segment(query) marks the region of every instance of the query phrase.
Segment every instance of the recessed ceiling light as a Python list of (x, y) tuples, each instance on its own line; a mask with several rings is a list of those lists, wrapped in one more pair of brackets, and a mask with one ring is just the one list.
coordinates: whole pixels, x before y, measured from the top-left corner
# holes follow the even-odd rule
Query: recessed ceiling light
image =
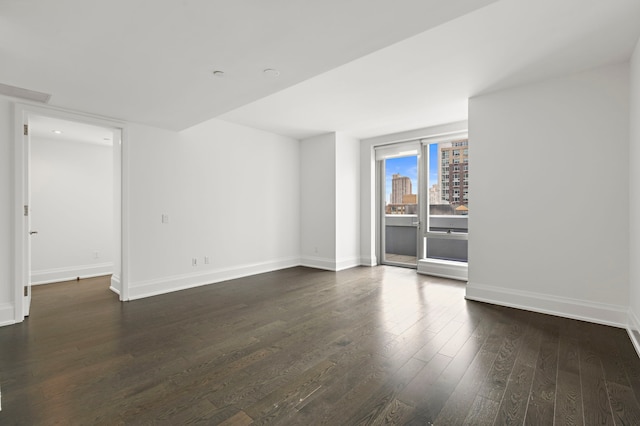
[(274, 78), (279, 76), (280, 75), (280, 71), (276, 69), (268, 68), (263, 70), (263, 74), (267, 77)]
[(64, 133), (60, 130), (52, 130), (52, 133), (57, 134), (59, 134), (57, 135)]
[(225, 76), (225, 75), (224, 71), (219, 70), (215, 70), (211, 73), (216, 77), (221, 78)]

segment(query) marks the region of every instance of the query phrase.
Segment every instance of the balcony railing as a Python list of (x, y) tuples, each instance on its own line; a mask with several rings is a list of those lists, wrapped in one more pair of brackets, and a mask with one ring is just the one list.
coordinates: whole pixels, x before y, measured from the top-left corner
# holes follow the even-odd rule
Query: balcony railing
[[(455, 239), (445, 235), (450, 233), (459, 234), (468, 233), (468, 215), (440, 215), (430, 217), (430, 232), (443, 234), (443, 238), (438, 238), (437, 234), (431, 234), (426, 240), (426, 258), (430, 259), (447, 260), (462, 262), (468, 262), (468, 243), (466, 239)], [(392, 262), (402, 258), (399, 262), (415, 264), (417, 260), (418, 234), (417, 215), (385, 215), (385, 259)]]

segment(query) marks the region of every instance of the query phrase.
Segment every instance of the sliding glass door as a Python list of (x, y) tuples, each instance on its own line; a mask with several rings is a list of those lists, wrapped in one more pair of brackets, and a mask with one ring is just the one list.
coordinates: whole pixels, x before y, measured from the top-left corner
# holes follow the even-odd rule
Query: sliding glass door
[(375, 151), (378, 161), (380, 189), (379, 202), (381, 225), (381, 247), (380, 251), (381, 263), (385, 264), (415, 268), (420, 257), (422, 238), (420, 231), (419, 191), (420, 173), (420, 146), (417, 142), (409, 145), (405, 144), (390, 146)]
[(466, 279), (468, 254), (469, 180), (469, 156), (467, 135), (461, 133), (454, 136), (442, 137), (385, 146), (376, 148), (377, 172), (378, 176), (379, 236), (380, 245), (378, 253), (381, 263), (400, 266), (417, 267), (419, 272), (459, 279)]

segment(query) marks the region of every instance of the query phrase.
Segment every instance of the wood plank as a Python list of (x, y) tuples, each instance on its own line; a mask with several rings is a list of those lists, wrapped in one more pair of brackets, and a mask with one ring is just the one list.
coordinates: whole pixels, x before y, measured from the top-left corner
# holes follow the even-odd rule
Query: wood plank
[(610, 425), (614, 424), (613, 416), (601, 361), (596, 352), (591, 349), (590, 341), (581, 341), (579, 350), (580, 364), (581, 388), (583, 398), (584, 424)]
[(529, 366), (519, 361), (514, 367), (501, 403), (498, 409), (496, 420), (496, 424), (503, 425), (522, 425), (524, 421), (534, 374), (534, 368)]
[(631, 387), (621, 385), (614, 382), (608, 382), (606, 383), (613, 412), (615, 424), (626, 425), (640, 425), (640, 406)]
[[(416, 408), (407, 424), (422, 425), (434, 422), (461, 379), (475, 358), (490, 336), (496, 336), (496, 331), (500, 332), (500, 324), (496, 325), (493, 318), (489, 315), (483, 319), (472, 335), (458, 352), (455, 358), (451, 359), (435, 381), (431, 381), (425, 389), (412, 383), (399, 395), (399, 399)], [(486, 312), (493, 312), (489, 307)]]
[(400, 399), (410, 404), (417, 405), (430, 391), (444, 369), (448, 366), (452, 359), (444, 355), (437, 354), (423, 367), (399, 394)]
[(623, 330), (618, 333), (612, 333), (612, 337), (620, 353), (621, 365), (628, 379), (630, 387), (634, 390), (634, 394), (640, 397), (640, 359), (633, 346), (627, 333)]
[(253, 423), (253, 419), (244, 412), (240, 411), (230, 418), (219, 424), (219, 426), (245, 426), (249, 425)]
[(579, 359), (578, 348), (578, 339), (563, 334), (560, 339), (559, 344), (558, 367), (555, 409), (555, 424), (578, 425), (583, 424), (583, 416), (582, 395), (580, 381)]
[(462, 425), (474, 426), (493, 425), (499, 405), (499, 402), (498, 402), (481, 396), (477, 396), (474, 401)]
[(535, 370), (535, 361), (538, 357), (539, 352), (542, 339), (542, 333), (540, 329), (534, 325), (529, 325), (524, 334), (521, 348), (509, 378), (507, 384), (496, 418), (496, 424), (505, 425), (522, 425), (524, 421)]
[(515, 321), (508, 329), (508, 333), (499, 350), (490, 372), (487, 376), (487, 378), (478, 392), (479, 395), (497, 402), (499, 404), (502, 400), (507, 384), (521, 346), (523, 334), (523, 328), (527, 326)]
[[(375, 392), (365, 401), (361, 404), (352, 416), (347, 420), (345, 416), (346, 424), (362, 425), (365, 424), (372, 424), (379, 420), (386, 418), (390, 411), (395, 410), (391, 406), (397, 403), (397, 396), (425, 365), (422, 361), (415, 359), (411, 359), (400, 368), (391, 368), (388, 372), (388, 380)], [(339, 417), (343, 417), (341, 413)]]
[(466, 418), (468, 413), (471, 408), (479, 390), (486, 378), (497, 356), (500, 347), (504, 339), (504, 334), (505, 324), (499, 324), (485, 342), (483, 346), (467, 369), (439, 414), (435, 421), (436, 424), (462, 424)]
[(525, 423), (530, 424), (553, 424), (556, 387), (557, 368), (558, 362), (559, 336), (555, 331), (544, 335), (540, 348), (537, 361), (525, 419)]
[(572, 425), (579, 425), (583, 424), (583, 416), (582, 395), (579, 375), (574, 373), (569, 372), (559, 369), (557, 379), (557, 385), (554, 416), (555, 424)]
[(337, 273), (297, 267), (125, 303), (110, 292), (108, 277), (34, 287), (31, 317), (21, 324), (0, 328), (0, 379), (3, 397), (0, 424), (247, 424), (251, 423), (290, 424), (492, 424), (617, 424), (639, 424), (640, 361), (624, 330), (465, 300), (463, 283), (415, 274), (410, 270), (387, 267), (357, 268)]
[(323, 360), (301, 374), (296, 376), (294, 380), (288, 381), (284, 386), (279, 388), (257, 401), (257, 402), (246, 407), (244, 411), (251, 417), (257, 420), (264, 421), (278, 417), (279, 414), (287, 411), (291, 412), (294, 407), (307, 400), (322, 387), (323, 379), (330, 374), (336, 364), (328, 360)]

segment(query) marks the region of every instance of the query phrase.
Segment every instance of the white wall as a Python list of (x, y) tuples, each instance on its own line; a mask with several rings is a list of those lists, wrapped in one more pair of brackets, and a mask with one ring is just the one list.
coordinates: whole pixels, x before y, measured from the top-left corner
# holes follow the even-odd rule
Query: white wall
[(12, 214), (13, 198), (13, 136), (13, 128), (11, 103), (8, 98), (0, 96), (0, 326), (14, 321), (14, 313), (13, 309), (14, 293), (12, 276), (13, 262), (13, 218)]
[(31, 228), (39, 233), (31, 238), (31, 260), (32, 282), (36, 284), (76, 278), (109, 274), (113, 271), (113, 181), (112, 146), (71, 141), (47, 139), (31, 137)]
[[(301, 174), (300, 141), (218, 120), (211, 120), (179, 133), (135, 124), (126, 124), (126, 158), (124, 174), (128, 177), (128, 184), (122, 193), (128, 205), (126, 221), (128, 264), (129, 299), (133, 299), (301, 264)], [(12, 269), (14, 260), (12, 232), (13, 180), (13, 99), (0, 97), (0, 169), (5, 178), (0, 181), (0, 227), (3, 236), (0, 248), (0, 325), (14, 322)], [(330, 169), (334, 180), (329, 189), (333, 197), (318, 196), (327, 217), (332, 218), (335, 228), (335, 145), (329, 160), (316, 158), (306, 163), (317, 165), (319, 170)], [(335, 263), (335, 232), (327, 249)], [(168, 223), (162, 224), (162, 214), (168, 215)], [(197, 259), (197, 265), (192, 267), (192, 258)]]
[(630, 229), (629, 233), (630, 243), (629, 261), (630, 265), (630, 326), (636, 350), (640, 353), (640, 299), (640, 181), (640, 135), (640, 39), (631, 60), (630, 72), (631, 76), (630, 103), (630, 145), (629, 166), (630, 176), (629, 180), (630, 188), (629, 198), (630, 202)]
[(360, 264), (360, 169), (360, 141), (337, 132), (336, 137), (336, 207), (335, 211), (336, 221), (336, 255), (337, 269), (343, 269)]
[(359, 218), (360, 200), (359, 141), (340, 133), (329, 133), (301, 141), (301, 153), (300, 157), (301, 171), (301, 259), (302, 265), (336, 271), (360, 265), (360, 239)]
[[(137, 298), (169, 291), (296, 265), (300, 263), (300, 182), (299, 144), (296, 140), (217, 120), (211, 120), (179, 133), (138, 125), (129, 126), (129, 137), (130, 267), (130, 298)], [(162, 224), (162, 214), (168, 215), (168, 223)], [(192, 258), (197, 259), (197, 265), (192, 267)], [(205, 263), (206, 256), (211, 263)]]
[(300, 142), (300, 173), (301, 252), (302, 264), (308, 266), (335, 270), (336, 254), (336, 143), (334, 132), (307, 139)]
[(469, 271), (468, 298), (617, 325), (625, 325), (629, 293), (629, 200), (628, 167), (629, 129), (629, 69), (626, 63), (471, 98), (469, 108), (470, 162), (471, 166), (469, 232)]

